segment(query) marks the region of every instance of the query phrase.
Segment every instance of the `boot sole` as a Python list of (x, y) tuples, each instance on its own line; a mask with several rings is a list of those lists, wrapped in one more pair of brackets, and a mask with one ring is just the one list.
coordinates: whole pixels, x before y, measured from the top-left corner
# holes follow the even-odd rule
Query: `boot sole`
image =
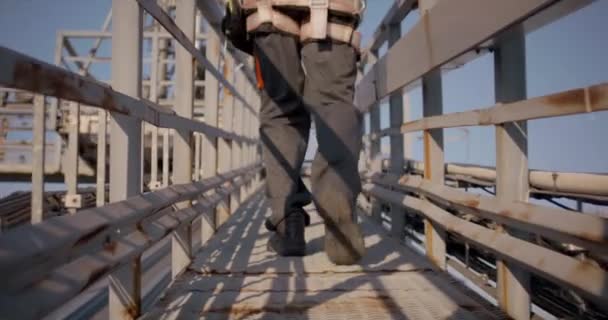
[(363, 236), (360, 227), (355, 221), (340, 223), (337, 228), (332, 228), (326, 224), (325, 231), (325, 251), (330, 261), (337, 265), (351, 265), (356, 263), (365, 255), (365, 248)]

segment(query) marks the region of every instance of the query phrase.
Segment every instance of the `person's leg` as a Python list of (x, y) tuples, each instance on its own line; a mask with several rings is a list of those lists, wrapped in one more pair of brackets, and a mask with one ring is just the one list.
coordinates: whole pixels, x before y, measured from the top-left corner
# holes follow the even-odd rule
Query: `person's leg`
[(315, 203), (319, 212), (324, 219), (326, 228), (325, 249), (328, 256), (335, 264), (352, 264), (361, 258), (365, 250), (362, 235), (355, 216), (355, 201), (362, 188), (358, 171), (358, 161), (361, 148), (362, 116), (353, 103), (356, 72), (356, 53), (350, 45), (325, 41), (305, 44), (302, 50), (302, 59), (306, 75), (304, 94), (306, 104), (315, 122), (319, 149), (313, 163), (312, 174), (312, 186)]
[[(311, 202), (311, 195), (301, 180), (300, 173), (307, 147), (310, 127), (310, 117), (302, 102), (302, 92), (304, 77), (300, 62), (299, 43), (295, 37), (273, 32), (255, 34), (254, 53), (259, 62), (259, 66), (264, 88), (262, 96), (260, 135), (263, 147), (263, 157), (265, 164), (267, 183), (267, 196), (270, 202), (272, 214), (267, 224), (270, 229), (284, 235), (286, 226), (297, 235), (298, 243), (293, 250), (270, 248), (283, 255), (304, 255), (305, 245), (303, 238), (303, 221), (305, 214), (301, 208)], [(273, 240), (278, 240), (276, 236)]]

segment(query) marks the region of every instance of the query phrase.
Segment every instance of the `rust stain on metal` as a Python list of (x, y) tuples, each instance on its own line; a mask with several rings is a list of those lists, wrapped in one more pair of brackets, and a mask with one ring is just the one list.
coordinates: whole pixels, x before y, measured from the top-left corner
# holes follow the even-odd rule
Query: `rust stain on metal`
[(589, 99), (590, 109), (596, 108), (597, 109), (605, 109), (606, 105), (608, 102), (608, 84), (602, 84), (604, 85), (599, 85), (588, 88), (588, 93)]
[(472, 111), (477, 114), (478, 120), (478, 124), (483, 126), (495, 124), (494, 123), (492, 116), (492, 112), (489, 112), (489, 110), (474, 110), (476, 111)]
[(117, 105), (115, 100), (113, 96), (113, 90), (110, 88), (105, 88), (103, 94), (101, 105), (102, 108), (112, 112), (116, 112), (124, 114), (129, 114), (129, 113), (128, 109), (122, 108)]
[(600, 235), (599, 235), (585, 231), (577, 233), (577, 236), (583, 239), (599, 242), (605, 242), (607, 241), (606, 237), (608, 236)]
[[(91, 99), (85, 99), (81, 92), (87, 84), (87, 80), (80, 76), (58, 71), (35, 62), (25, 61), (20, 61), (15, 66), (13, 77), (15, 85), (18, 88), (34, 92), (82, 103), (92, 103)], [(129, 110), (121, 107), (116, 103), (113, 90), (109, 87), (103, 88), (103, 97), (99, 106), (109, 111), (125, 114), (129, 114)]]
[(106, 225), (102, 225), (89, 232), (84, 235), (83, 235), (74, 243), (73, 247), (75, 247), (86, 244), (88, 242), (92, 239), (96, 237), (107, 230), (107, 226)]
[(92, 284), (94, 283), (103, 277), (111, 270), (110, 266), (107, 265), (95, 270), (89, 275), (88, 279), (87, 284)]
[(508, 217), (512, 217), (513, 215), (511, 211), (507, 210), (501, 210), (503, 211), (499, 211), (498, 214), (500, 216)]
[(470, 198), (472, 199), (467, 199), (457, 202), (465, 206), (472, 208), (478, 208), (480, 204), (480, 203), (479, 199), (474, 199)]
[(129, 320), (138, 318), (140, 314), (140, 309), (138, 306), (131, 303), (128, 307), (123, 310), (122, 318), (124, 319), (128, 319)]
[(425, 166), (424, 171), (424, 178), (430, 180), (432, 176), (431, 165), (431, 158), (430, 141), (431, 137), (430, 136), (430, 132), (428, 131), (424, 131), (424, 162)]
[(112, 254), (113, 255), (115, 254), (118, 244), (116, 241), (106, 241), (103, 246), (103, 250)]
[(508, 308), (509, 304), (508, 294), (509, 290), (507, 278), (507, 273), (506, 266), (503, 261), (499, 261), (497, 268), (497, 283), (499, 290), (498, 298), (499, 300), (499, 304), (504, 308)]
[(550, 105), (567, 107), (580, 106), (585, 106), (585, 90), (581, 89), (575, 89), (577, 90), (572, 90), (560, 93), (554, 94), (541, 98), (544, 102)]
[(431, 30), (431, 25), (429, 15), (427, 10), (423, 14), (423, 21), (424, 25), (425, 39), (427, 43), (427, 47), (429, 52), (428, 58), (429, 56), (429, 67), (434, 67), (434, 59), (435, 61), (434, 51), (432, 43)]
[(149, 242), (153, 242), (153, 240), (148, 234), (145, 230), (142, 223), (140, 222), (139, 221), (136, 225), (136, 230), (142, 234), (148, 243)]
[(79, 80), (81, 80), (78, 76), (70, 75), (48, 68), (39, 63), (28, 61), (18, 61), (15, 66), (13, 77), (16, 87), (38, 93), (43, 93), (47, 95), (56, 96), (64, 99), (77, 101), (82, 100), (82, 96), (78, 89), (73, 84), (80, 84)]
[(529, 222), (531, 217), (531, 212), (530, 212), (526, 210), (517, 212), (513, 212), (509, 210), (503, 210), (499, 212), (498, 211), (498, 215), (511, 218), (515, 218), (519, 220), (523, 220), (524, 221)]

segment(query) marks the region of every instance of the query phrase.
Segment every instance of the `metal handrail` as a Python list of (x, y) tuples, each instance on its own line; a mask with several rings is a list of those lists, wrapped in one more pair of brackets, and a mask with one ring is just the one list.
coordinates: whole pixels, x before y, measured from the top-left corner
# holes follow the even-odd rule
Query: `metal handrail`
[(4, 47), (0, 47), (0, 67), (3, 71), (0, 75), (0, 85), (16, 89), (25, 90), (76, 102), (83, 104), (100, 108), (112, 112), (127, 115), (140, 120), (145, 121), (158, 127), (185, 130), (203, 133), (211, 137), (255, 143), (251, 139), (245, 138), (215, 127), (210, 126), (202, 122), (178, 116), (164, 108), (143, 99), (137, 99), (113, 90), (111, 86), (92, 79), (49, 64)]
[[(171, 262), (173, 278), (189, 264), (188, 256), (195, 251), (190, 232), (194, 219), (201, 219), (201, 239), (204, 243), (240, 204), (259, 190), (261, 183), (259, 156), (254, 148), (259, 143), (251, 126), (256, 120), (259, 96), (252, 86), (242, 83), (240, 75), (229, 80), (229, 62), (224, 65), (224, 75), (220, 70), (220, 54), (211, 49), (204, 57), (184, 32), (154, 1), (140, 1), (138, 10), (145, 9), (167, 29), (170, 35), (185, 48), (190, 56), (205, 67), (207, 74), (205, 89), (219, 91), (218, 80), (225, 88), (221, 129), (211, 113), (217, 118), (218, 92), (206, 94), (206, 123), (194, 120), (187, 110), (169, 111), (152, 102), (124, 93), (124, 83), (114, 83), (117, 89), (86, 76), (84, 71), (79, 74), (51, 65), (7, 48), (0, 47), (0, 85), (77, 103), (71, 112), (78, 116), (78, 104), (100, 108), (103, 127), (100, 132), (100, 159), (105, 159), (105, 111), (123, 119), (142, 121), (161, 128), (174, 129), (175, 148), (195, 154), (198, 160), (184, 159), (184, 164), (196, 171), (194, 177), (184, 176), (183, 166), (177, 168), (171, 186), (166, 178), (165, 187), (102, 206), (103, 198), (99, 207), (80, 211), (75, 214), (57, 217), (9, 230), (0, 237), (0, 268), (3, 272), (3, 285), (0, 291), (0, 315), (23, 319), (38, 318), (56, 309), (104, 277), (110, 276), (110, 315), (137, 317), (141, 314), (140, 296), (141, 254), (159, 241), (170, 236), (173, 246)], [(217, 163), (205, 168), (205, 179), (193, 182), (202, 172), (200, 164), (204, 147), (208, 147), (207, 152), (217, 154)], [(34, 129), (43, 132), (44, 105), (39, 98), (34, 105)], [(194, 0), (182, 3), (182, 24), (194, 25)], [(44, 145), (34, 141), (35, 158), (44, 160)], [(127, 139), (139, 140), (140, 131), (120, 129)], [(123, 34), (117, 32), (119, 23), (114, 23), (113, 27), (118, 47), (125, 44)], [(177, 53), (176, 63), (190, 72), (193, 66)], [(97, 167), (103, 169), (101, 179), (98, 171), (98, 185), (105, 185), (105, 160)], [(44, 172), (39, 170), (33, 174), (38, 180), (34, 183), (40, 191)], [(119, 1), (121, 8), (130, 8), (130, 14), (139, 15), (133, 6)], [(182, 86), (188, 97), (187, 84), (179, 77), (175, 83), (176, 87)], [(168, 165), (169, 141), (164, 144), (164, 164)], [(249, 68), (234, 67), (234, 73), (248, 74)], [(78, 202), (78, 195), (68, 190), (66, 197)], [(77, 157), (77, 138), (69, 155)], [(120, 14), (113, 16), (121, 22), (130, 21)], [(58, 38), (59, 54), (63, 44), (64, 35)], [(127, 272), (119, 272), (125, 266), (136, 266)], [(136, 87), (142, 85), (141, 79), (137, 79)], [(52, 296), (48, 294), (49, 288), (54, 288)], [(178, 103), (188, 104), (187, 98)], [(73, 125), (78, 119), (70, 119)], [(231, 121), (237, 122), (233, 129)], [(118, 294), (122, 299), (113, 299)]]
[[(496, 256), (496, 298), (501, 308), (515, 319), (529, 319), (532, 306), (530, 280), (533, 274), (580, 294), (598, 309), (606, 311), (608, 274), (597, 257), (605, 256), (608, 243), (608, 220), (602, 217), (526, 203), (531, 188), (538, 187), (554, 196), (567, 196), (586, 201), (606, 195), (606, 176), (598, 174), (554, 173), (528, 170), (526, 120), (563, 116), (608, 110), (608, 85), (604, 83), (526, 100), (525, 83), (525, 34), (588, 5), (593, 1), (513, 0), (412, 1), (402, 0), (394, 3), (381, 22), (363, 54), (360, 80), (356, 87), (356, 105), (361, 111), (370, 113), (370, 131), (365, 137), (367, 172), (363, 177), (363, 191), (371, 200), (371, 206), (364, 208), (369, 215), (384, 223), (383, 212), (390, 216), (390, 233), (397, 237), (403, 237), (406, 228), (415, 228), (405, 222), (409, 212), (418, 214), (424, 222), (424, 243), (427, 257), (443, 270), (448, 267), (447, 242), (454, 241), (488, 251)], [(442, 75), (492, 50), (494, 52), (497, 103), (487, 108), (456, 113), (442, 114)], [(443, 129), (467, 126), (492, 126), (496, 127), (497, 163), (495, 170), (473, 166), (465, 169), (444, 162)], [(483, 196), (462, 191), (445, 185), (445, 180), (465, 181), (453, 176), (465, 171), (473, 177), (491, 175), (488, 179), (479, 180), (496, 187), (496, 196)], [(403, 122), (403, 92), (423, 84), (423, 119)], [(410, 161), (403, 148), (403, 134), (423, 131), (424, 157), (422, 162)], [(576, 259), (568, 253), (534, 240), (534, 236), (584, 251), (586, 259)], [(417, 7), (421, 19), (405, 34), (401, 36), (401, 21)], [(385, 130), (380, 128), (380, 106), (389, 96), (390, 124)], [(380, 139), (388, 136), (391, 144), (390, 159), (386, 168), (380, 151)], [(388, 48), (383, 56), (379, 56), (380, 49), (388, 41)], [(415, 172), (425, 177), (407, 175)]]
[[(52, 311), (100, 279), (127, 264), (146, 250), (175, 231), (207, 213), (211, 212), (235, 190), (250, 182), (260, 168), (256, 165), (233, 172), (222, 177), (216, 177), (186, 185), (174, 185), (167, 188), (101, 207), (84, 210), (75, 215), (61, 216), (33, 225), (19, 227), (0, 237), (0, 269), (6, 279), (0, 293), (0, 313), (21, 319), (35, 318)], [(173, 212), (164, 210), (178, 202), (189, 199), (196, 200), (196, 205)], [(55, 285), (61, 285), (49, 298), (47, 289)], [(217, 189), (212, 195), (202, 197), (203, 193)], [(33, 306), (30, 301), (38, 301)]]

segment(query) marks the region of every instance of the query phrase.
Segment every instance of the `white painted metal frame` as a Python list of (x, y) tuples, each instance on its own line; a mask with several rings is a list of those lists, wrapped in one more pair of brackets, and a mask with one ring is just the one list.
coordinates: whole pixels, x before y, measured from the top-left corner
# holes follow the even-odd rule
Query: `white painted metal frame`
[[(596, 303), (605, 298), (606, 273), (597, 267), (585, 280), (586, 286), (565, 279), (569, 277), (553, 266), (534, 264), (507, 250), (513, 246), (534, 247), (542, 257), (568, 265), (568, 256), (535, 245), (528, 241), (526, 231), (571, 243), (576, 243), (595, 252), (605, 252), (605, 219), (593, 217), (594, 221), (575, 222), (580, 215), (558, 211), (573, 225), (567, 226), (546, 222), (550, 227), (539, 225), (520, 215), (523, 207), (511, 213), (505, 205), (523, 206), (528, 197), (529, 182), (525, 120), (539, 118), (604, 110), (608, 107), (604, 84), (533, 99), (525, 100), (525, 59), (524, 32), (533, 30), (589, 3), (542, 1), (515, 0), (506, 2), (498, 0), (427, 1), (418, 1), (420, 21), (403, 37), (395, 41), (391, 25), (399, 24), (413, 5), (407, 1), (396, 2), (379, 27), (364, 55), (364, 63), (371, 62), (384, 42), (389, 41), (388, 53), (376, 62), (357, 85), (356, 102), (361, 111), (370, 111), (371, 124), (370, 133), (366, 140), (371, 145), (370, 162), (374, 159), (382, 137), (391, 135), (391, 149), (395, 148), (394, 139), (407, 132), (424, 131), (424, 164), (420, 166), (425, 178), (415, 177), (400, 183), (372, 178), (376, 184), (380, 183), (384, 188), (369, 184), (365, 186), (365, 193), (371, 197), (372, 215), (377, 216), (383, 203), (420, 212), (425, 220), (425, 238), (426, 252), (430, 259), (442, 269), (446, 267), (446, 231), (457, 234), (474, 244), (497, 253), (499, 257), (497, 294), (500, 305), (514, 319), (530, 319), (529, 271), (578, 291)], [(497, 125), (497, 168), (494, 175), (498, 194), (497, 199), (477, 198), (473, 199), (445, 186), (445, 168), (443, 152), (443, 128), (470, 125)], [(471, 53), (481, 45), (494, 47), (495, 51), (497, 105), (489, 109), (442, 115), (442, 99), (441, 78), (443, 66), (453, 63), (462, 64), (474, 57)], [(379, 131), (378, 105), (387, 96), (394, 97), (418, 84), (422, 85), (424, 119), (398, 124), (402, 116), (397, 108), (391, 108), (391, 127), (385, 130)], [(505, 224), (499, 250), (488, 237), (496, 238), (499, 232), (463, 220), (435, 206), (432, 202), (444, 204), (446, 208), (472, 213)], [(404, 166), (398, 162), (396, 152), (391, 152), (389, 171), (397, 178)], [(541, 208), (526, 204), (527, 214), (551, 220)], [(581, 224), (592, 226), (595, 222), (601, 230), (581, 237)], [(399, 235), (402, 220), (391, 217), (393, 235)], [(380, 164), (370, 166), (371, 172), (379, 172), (385, 168)], [(410, 193), (417, 193), (421, 199), (406, 196)], [(485, 202), (481, 211), (477, 200)], [(533, 22), (523, 21), (534, 15)], [(594, 279), (604, 284), (593, 284)], [(498, 207), (506, 211), (496, 212)]]
[[(0, 296), (12, 298), (0, 300), (2, 313), (25, 319), (47, 313), (106, 275), (110, 275), (109, 318), (137, 318), (141, 313), (141, 253), (171, 233), (173, 246), (172, 273), (174, 277), (188, 265), (192, 250), (192, 223), (203, 215), (202, 239), (204, 243), (221, 222), (209, 221), (209, 214), (219, 203), (230, 203), (229, 196), (238, 201), (232, 210), (259, 187), (259, 155), (253, 153), (250, 161), (246, 161), (246, 150), (257, 147), (257, 137), (250, 133), (242, 122), (255, 120), (259, 104), (257, 92), (246, 88), (245, 75), (250, 66), (236, 67), (229, 62), (230, 74), (239, 80), (235, 87), (220, 72), (220, 44), (217, 38), (208, 39), (207, 59), (194, 46), (195, 0), (178, 0), (176, 24), (154, 3), (149, 1), (133, 2), (114, 0), (112, 10), (113, 88), (85, 76), (93, 59), (74, 60), (81, 70), (80, 75), (41, 62), (6, 48), (0, 48), (0, 84), (72, 101), (75, 106), (82, 104), (99, 107), (100, 134), (98, 141), (103, 147), (98, 147), (97, 208), (85, 210), (77, 214), (41, 222), (41, 198), (35, 201), (34, 221), (40, 223), (17, 229), (0, 240), (0, 269), (15, 276), (0, 291)], [(159, 57), (153, 57), (152, 102), (140, 99), (141, 73), (142, 6), (149, 10), (184, 47), (177, 48), (176, 114), (164, 110), (156, 105), (157, 75), (156, 64)], [(163, 129), (163, 189), (142, 195), (142, 121)], [(206, 67), (206, 124), (192, 119), (195, 60)], [(106, 111), (111, 113), (110, 204), (104, 206), (105, 180)], [(59, 279), (71, 279), (53, 297), (32, 307), (27, 303), (44, 292)], [(218, 128), (219, 82), (224, 88), (223, 130)], [(38, 103), (35, 130), (44, 132), (45, 105)], [(35, 242), (19, 241), (18, 248), (9, 249), (13, 237), (24, 237)], [(77, 147), (78, 126), (73, 124), (71, 147)], [(42, 170), (34, 170), (34, 181), (44, 179), (43, 161)], [(205, 138), (206, 144), (192, 145), (193, 135)], [(223, 141), (226, 147), (223, 154), (217, 152), (216, 139)], [(152, 129), (154, 152), (157, 155), (157, 130)], [(192, 169), (206, 178), (193, 183)], [(37, 163), (44, 160), (44, 151), (35, 149)], [(157, 179), (158, 167), (154, 156), (152, 182)], [(169, 147), (173, 147), (173, 171), (169, 167)], [(73, 178), (70, 182), (72, 194), (76, 192), (77, 182)], [(70, 52), (70, 45), (61, 35), (62, 45)], [(73, 167), (77, 168), (78, 150), (74, 149), (75, 158)], [(33, 267), (24, 272), (20, 262)], [(21, 258), (39, 260), (35, 262), (24, 262)], [(71, 117), (77, 121), (79, 112), (75, 112)], [(170, 178), (179, 185), (169, 186)], [(178, 211), (166, 210), (175, 205)], [(209, 156), (202, 149), (211, 149)], [(60, 225), (73, 227), (56, 229)], [(42, 242), (35, 234), (46, 238)], [(109, 24), (109, 15), (103, 29)], [(42, 195), (43, 189), (35, 194)]]

